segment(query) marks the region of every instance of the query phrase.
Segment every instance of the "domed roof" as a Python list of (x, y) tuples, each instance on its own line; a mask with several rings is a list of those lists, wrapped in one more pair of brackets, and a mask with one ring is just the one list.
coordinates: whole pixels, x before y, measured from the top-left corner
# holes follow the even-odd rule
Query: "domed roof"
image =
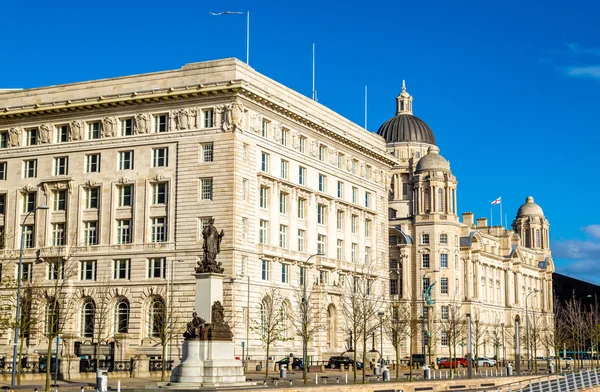
[(443, 156), (439, 155), (439, 148), (436, 146), (430, 146), (427, 154), (419, 160), (416, 166), (416, 172), (428, 170), (441, 170), (450, 171), (450, 164)]
[(403, 142), (415, 142), (426, 143), (435, 145), (436, 143), (433, 133), (427, 124), (419, 118), (411, 114), (399, 114), (387, 120), (376, 133), (386, 139), (386, 143)]
[(544, 216), (543, 210), (539, 205), (534, 202), (534, 198), (532, 196), (528, 196), (525, 203), (519, 208), (517, 213), (517, 217), (530, 216)]

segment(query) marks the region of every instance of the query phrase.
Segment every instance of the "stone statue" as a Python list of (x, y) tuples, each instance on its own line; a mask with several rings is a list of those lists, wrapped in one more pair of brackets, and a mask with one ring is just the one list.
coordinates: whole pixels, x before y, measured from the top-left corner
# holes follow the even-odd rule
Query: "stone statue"
[(203, 258), (196, 269), (196, 272), (201, 273), (210, 272), (219, 273), (223, 273), (224, 269), (221, 267), (221, 263), (216, 261), (217, 254), (220, 253), (220, 244), (224, 235), (223, 229), (219, 234), (214, 225), (214, 219), (210, 219), (208, 226), (205, 227), (202, 234), (204, 239), (203, 246), (204, 253)]
[(70, 123), (69, 130), (69, 140), (73, 141), (77, 140), (81, 140), (83, 138), (82, 131), (82, 125), (81, 121), (75, 120)]
[(224, 112), (224, 120), (221, 125), (224, 131), (234, 131), (241, 127), (243, 119), (243, 106), (239, 103), (235, 102), (229, 105), (225, 105), (223, 108)]
[(176, 111), (175, 110), (174, 117), (177, 131), (178, 130), (182, 130), (189, 129), (189, 119), (190, 113), (188, 109), (183, 108)]
[(42, 144), (47, 144), (51, 142), (51, 128), (49, 124), (42, 124), (39, 128), (39, 142)]
[(276, 122), (273, 126), (273, 139), (277, 142), (279, 143), (281, 141), (282, 137), (282, 128), (281, 124), (277, 123)]
[(200, 340), (204, 340), (205, 324), (205, 320), (199, 317), (195, 311), (192, 316), (193, 316), (192, 321), (187, 323), (186, 331), (183, 335), (185, 340), (193, 340), (195, 339)]
[(435, 280), (432, 284), (427, 287), (423, 295), (424, 295), (426, 306), (432, 306), (436, 303), (435, 302), (432, 298), (432, 289), (436, 283)]
[(8, 143), (10, 147), (18, 147), (20, 144), (20, 129), (15, 127), (9, 129), (8, 134)]
[(250, 129), (256, 133), (260, 133), (261, 130), (262, 120), (260, 113), (254, 113), (250, 115)]
[(139, 113), (135, 116), (135, 120), (134, 129), (135, 134), (145, 134), (149, 132), (149, 119), (147, 114), (145, 113)]
[(104, 117), (102, 120), (102, 135), (104, 138), (113, 137), (116, 135), (116, 122), (115, 118), (111, 117)]
[(233, 335), (228, 324), (224, 321), (224, 308), (219, 301), (215, 301), (212, 307), (211, 316), (211, 324), (208, 324), (208, 340), (232, 341)]

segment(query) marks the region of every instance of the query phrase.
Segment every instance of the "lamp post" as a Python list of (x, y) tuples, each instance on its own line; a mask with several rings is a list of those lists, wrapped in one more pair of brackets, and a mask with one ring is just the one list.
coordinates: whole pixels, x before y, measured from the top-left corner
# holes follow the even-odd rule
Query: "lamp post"
[[(168, 340), (169, 348), (169, 361), (173, 361), (172, 354), (172, 342), (173, 330), (172, 332), (173, 324), (173, 296), (174, 274), (174, 261), (181, 262), (185, 261), (182, 259), (171, 259), (170, 273), (170, 277), (169, 306), (169, 326), (168, 324), (169, 332), (169, 342)], [(172, 369), (172, 362), (170, 362), (171, 367)]]
[(529, 372), (531, 369), (531, 356), (530, 349), (531, 343), (529, 339), (529, 329), (528, 308), (528, 299), (530, 295), (536, 293), (540, 292), (540, 290), (536, 289), (534, 289), (534, 290), (527, 294), (526, 298), (525, 299), (526, 310), (525, 314), (526, 318), (526, 328), (527, 350), (527, 367)]
[(244, 366), (244, 371), (248, 372), (247, 371), (248, 364), (249, 358), (249, 335), (250, 325), (249, 327), (250, 319), (250, 277), (249, 273), (243, 271), (236, 276), (243, 277), (247, 277), (247, 304), (246, 321), (245, 319), (246, 327), (246, 336), (245, 345), (242, 341), (242, 362)]
[[(34, 208), (27, 213), (21, 225), (21, 231), (20, 248), (18, 268), (17, 281), (16, 313), (15, 318), (14, 338), (12, 371), (11, 384), (14, 388), (16, 384), (17, 358), (17, 349), (19, 336), (20, 318), (21, 283), (23, 256), (24, 239), (25, 223), (29, 216), (39, 210), (47, 210), (50, 208), (45, 205), (41, 205)], [(58, 350), (56, 354), (58, 357)]]
[[(422, 276), (422, 315), (421, 319), (422, 323), (422, 352), (425, 359), (426, 353), (425, 346), (425, 338), (426, 334), (425, 323), (425, 297), (424, 295), (429, 286), (427, 287), (424, 286), (424, 280), (426, 276), (430, 273), (434, 273), (439, 272), (439, 269), (434, 269), (436, 270), (424, 272)], [(421, 268), (422, 271), (425, 268)]]
[(467, 325), (467, 376), (470, 380), (472, 377), (472, 352), (471, 331), (471, 317), (470, 313), (466, 313)]
[(505, 327), (505, 323), (503, 323), (501, 324), (502, 330), (502, 342), (503, 352), (502, 361), (502, 365), (503, 367), (506, 359), (506, 352), (505, 337), (505, 333), (504, 329)]
[[(303, 323), (302, 327), (303, 329), (302, 333), (303, 345), (303, 381), (305, 385), (307, 382), (307, 369), (308, 367), (307, 360), (307, 304), (306, 294), (307, 280), (306, 267), (301, 273), (303, 274), (303, 295), (302, 299)], [(311, 258), (324, 255), (324, 253), (315, 253), (317, 254), (310, 255), (304, 263), (305, 267), (307, 265)]]
[(377, 314), (380, 320), (380, 364), (382, 368), (384, 360), (383, 357), (383, 318), (385, 314), (384, 312), (378, 312)]

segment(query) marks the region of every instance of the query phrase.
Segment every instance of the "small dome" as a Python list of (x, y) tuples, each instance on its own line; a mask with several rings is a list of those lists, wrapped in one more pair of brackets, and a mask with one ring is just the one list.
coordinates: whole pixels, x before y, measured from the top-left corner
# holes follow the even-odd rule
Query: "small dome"
[(517, 218), (525, 216), (544, 216), (543, 210), (539, 205), (534, 202), (534, 198), (532, 196), (528, 196), (525, 203), (519, 208), (517, 214)]
[(422, 119), (410, 114), (399, 114), (384, 122), (376, 133), (386, 139), (386, 143), (403, 142), (417, 142), (435, 145), (436, 143), (434, 135), (429, 126)]
[(440, 149), (436, 146), (430, 146), (427, 154), (419, 160), (416, 166), (416, 172), (428, 170), (439, 170), (450, 171), (450, 164), (444, 157), (439, 154)]

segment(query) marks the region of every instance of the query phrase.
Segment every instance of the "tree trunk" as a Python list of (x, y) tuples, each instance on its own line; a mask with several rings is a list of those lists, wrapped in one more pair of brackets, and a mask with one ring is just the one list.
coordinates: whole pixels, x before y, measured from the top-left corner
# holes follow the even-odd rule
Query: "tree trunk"
[(21, 374), (22, 370), (21, 361), (22, 356), (24, 347), (24, 336), (20, 336), (19, 346), (17, 360), (17, 366), (16, 383), (17, 385), (21, 385)]
[[(268, 342), (266, 345), (266, 357), (265, 374), (265, 378), (268, 378), (269, 370), (269, 359), (270, 345)], [(304, 365), (307, 366), (307, 364)]]
[(409, 340), (409, 381), (412, 381), (413, 363), (413, 337), (411, 336)]
[(358, 336), (357, 338), (357, 333), (356, 324), (354, 325), (353, 334), (353, 345), (354, 353), (353, 376), (353, 380), (355, 384), (357, 380), (357, 344), (359, 340)]
[(166, 373), (166, 354), (167, 352), (166, 347), (167, 349), (166, 341), (164, 341), (162, 345), (162, 350), (161, 373), (161, 381), (165, 381)]
[(399, 338), (396, 344), (395, 350), (396, 368), (396, 380), (400, 379), (399, 378), (399, 369), (400, 365), (399, 358), (399, 353), (400, 343)]
[(362, 360), (363, 364), (362, 373), (362, 383), (365, 384), (366, 382), (366, 351), (368, 335), (367, 336), (366, 330), (363, 330), (363, 347)]
[[(53, 337), (48, 337), (47, 352), (46, 362), (45, 381), (45, 392), (50, 392), (52, 376), (51, 373), (51, 353), (53, 341)], [(58, 352), (55, 354), (58, 355)]]

